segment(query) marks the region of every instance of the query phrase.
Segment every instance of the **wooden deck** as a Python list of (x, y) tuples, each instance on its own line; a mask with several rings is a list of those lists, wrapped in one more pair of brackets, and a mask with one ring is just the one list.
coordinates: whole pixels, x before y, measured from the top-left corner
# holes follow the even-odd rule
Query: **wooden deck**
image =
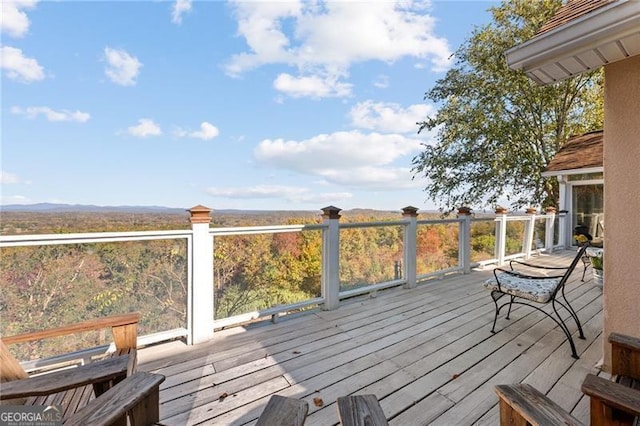
[[(254, 424), (272, 394), (306, 399), (310, 405), (306, 425), (338, 425), (336, 399), (342, 395), (371, 393), (376, 394), (390, 425), (439, 425), (498, 424), (499, 414), (493, 385), (527, 381), (583, 421), (587, 421), (589, 404), (578, 389), (586, 374), (600, 372), (596, 366), (602, 355), (602, 293), (591, 283), (589, 271), (585, 283), (580, 282), (583, 267), (579, 264), (567, 288), (567, 294), (583, 325), (587, 340), (575, 339), (580, 360), (573, 360), (564, 335), (546, 316), (526, 306), (514, 306), (510, 321), (499, 317), (496, 334), (489, 333), (495, 309), (488, 292), (481, 284), (492, 273), (489, 269), (427, 282), (412, 290), (395, 289), (377, 293), (377, 297), (346, 301), (335, 311), (312, 311), (281, 319), (278, 323), (264, 322), (217, 332), (213, 341), (193, 346), (173, 342), (141, 350), (139, 354), (139, 370), (163, 373), (167, 378), (161, 388), (161, 422), (166, 425), (204, 424), (233, 425)], [(568, 264), (576, 252), (567, 251), (539, 257), (533, 260), (545, 264)], [(570, 330), (575, 331), (575, 323), (568, 322)]]

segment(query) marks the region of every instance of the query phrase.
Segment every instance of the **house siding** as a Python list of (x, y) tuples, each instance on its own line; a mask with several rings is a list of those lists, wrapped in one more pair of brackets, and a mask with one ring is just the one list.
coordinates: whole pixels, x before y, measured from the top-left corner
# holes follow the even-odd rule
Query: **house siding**
[[(640, 56), (636, 56), (605, 66), (605, 105), (604, 158), (605, 180), (607, 189), (605, 193), (605, 209), (608, 219), (605, 234), (605, 252), (604, 335), (608, 336), (612, 332), (616, 332), (640, 337), (640, 238), (636, 233), (640, 234)], [(609, 345), (605, 344), (605, 369), (610, 370), (610, 352)]]

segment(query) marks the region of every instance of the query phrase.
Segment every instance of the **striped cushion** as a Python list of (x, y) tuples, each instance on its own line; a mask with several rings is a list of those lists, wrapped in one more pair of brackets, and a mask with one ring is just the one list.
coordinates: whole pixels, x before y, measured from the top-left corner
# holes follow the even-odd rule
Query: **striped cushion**
[[(535, 279), (516, 276), (505, 272), (496, 274), (500, 283), (501, 291), (508, 294), (541, 303), (546, 303), (551, 300), (553, 293), (560, 281), (560, 278), (543, 278)], [(484, 285), (488, 290), (498, 290), (498, 285), (494, 276), (485, 282)]]

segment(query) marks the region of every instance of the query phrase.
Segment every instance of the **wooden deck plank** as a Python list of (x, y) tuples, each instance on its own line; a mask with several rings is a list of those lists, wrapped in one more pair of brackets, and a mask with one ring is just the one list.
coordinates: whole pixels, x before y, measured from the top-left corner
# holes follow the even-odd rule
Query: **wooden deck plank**
[[(567, 401), (575, 411), (584, 415), (586, 407), (576, 383), (601, 355), (601, 294), (590, 282), (580, 283), (581, 273), (575, 273), (567, 285), (567, 295), (584, 325), (587, 341), (575, 340), (581, 360), (573, 360), (564, 336), (552, 321), (529, 307), (515, 306), (510, 321), (499, 317), (496, 335), (490, 332), (495, 307), (482, 283), (492, 273), (489, 269), (430, 281), (412, 289), (397, 288), (378, 292), (376, 298), (361, 297), (342, 302), (339, 309), (332, 311), (311, 310), (304, 313), (282, 317), (276, 325), (269, 321), (216, 331), (213, 341), (189, 347), (175, 342), (139, 351), (139, 370), (159, 372), (168, 376), (161, 390), (161, 422), (170, 425), (199, 423), (233, 425), (254, 424), (273, 394), (305, 399), (310, 405), (306, 425), (329, 425), (339, 423), (335, 402), (339, 396), (370, 393), (376, 395), (390, 424), (494, 424), (499, 417), (493, 385), (510, 381), (529, 381), (540, 384), (545, 392), (575, 393)], [(540, 263), (560, 265), (569, 263), (575, 252), (567, 251), (534, 259)], [(314, 404), (314, 398), (322, 399), (322, 407)], [(568, 322), (570, 330), (575, 330), (575, 323)]]
[[(296, 352), (312, 355), (308, 356), (296, 356), (288, 354), (277, 357), (280, 363), (286, 363), (287, 370), (295, 369), (297, 365), (304, 366), (308, 366), (315, 361), (323, 361), (319, 367), (320, 372), (326, 368), (326, 357), (335, 353), (335, 349), (329, 347), (325, 350), (320, 352), (314, 352), (308, 347), (300, 347)], [(380, 340), (380, 336), (370, 335), (366, 337), (362, 337), (348, 345), (342, 345), (341, 349), (343, 353), (351, 349), (363, 352), (372, 347), (363, 344), (374, 340), (376, 347), (369, 349), (369, 352), (377, 350), (380, 346), (385, 344), (385, 340)], [(200, 383), (206, 385), (214, 383), (219, 383), (223, 381), (223, 376), (228, 376), (227, 371), (222, 371), (213, 375)], [(421, 335), (424, 331), (429, 329), (432, 325), (428, 321), (419, 325), (413, 326), (410, 336)], [(390, 335), (395, 340), (391, 342), (386, 342), (386, 344), (391, 344), (402, 335), (397, 334), (395, 329), (387, 329), (386, 333)], [(178, 395), (195, 390), (194, 389), (183, 388), (175, 391)], [(351, 359), (357, 355), (350, 353), (347, 359)], [(296, 378), (290, 377), (291, 383), (296, 382)], [(406, 325), (399, 329), (406, 331)], [(438, 316), (438, 321), (442, 320), (443, 316)], [(332, 365), (336, 365), (335, 360), (332, 360)], [(317, 345), (318, 341), (311, 344)], [(232, 373), (235, 375), (240, 371)], [(243, 368), (248, 367), (244, 364)], [(253, 368), (253, 365), (248, 368)], [(257, 361), (263, 364), (261, 361)], [(247, 373), (245, 369), (244, 373)]]
[[(282, 378), (276, 378), (235, 394), (229, 394), (212, 389), (207, 392), (200, 392), (197, 398), (191, 401), (183, 401), (182, 407), (174, 407), (170, 412), (161, 402), (161, 422), (178, 425), (185, 424), (194, 424), (214, 418), (218, 415), (228, 412), (250, 402), (262, 397), (269, 396), (286, 388), (289, 384)], [(192, 401), (192, 405), (187, 403)]]
[[(256, 350), (261, 350), (263, 346), (269, 346), (272, 342), (263, 337), (261, 347), (241, 345), (225, 352), (217, 348), (214, 354), (200, 351), (206, 359), (204, 362), (201, 358), (195, 358), (181, 362), (170, 367), (149, 370), (154, 372), (170, 376), (182, 371), (189, 371), (200, 366), (200, 364), (213, 363), (217, 372), (231, 367), (235, 364), (239, 365), (259, 359), (267, 354), (257, 354)], [(371, 307), (365, 312), (366, 326), (374, 329), (384, 327), (393, 322), (397, 322), (399, 317), (394, 317), (395, 312), (387, 310), (387, 305), (380, 305), (378, 314), (381, 318), (378, 322), (373, 315)], [(336, 334), (341, 329), (354, 330), (354, 325), (347, 322), (343, 325), (338, 320), (335, 325), (327, 322), (315, 322), (322, 325), (314, 328), (300, 328), (299, 332), (305, 340), (310, 333), (316, 333), (316, 340), (322, 338), (318, 331), (321, 327), (327, 329), (323, 332)], [(288, 350), (299, 344), (300, 337), (288, 335), (292, 340), (279, 342), (279, 346), (270, 346), (269, 353), (276, 353)], [(414, 299), (414, 303), (402, 306), (403, 312), (401, 317), (409, 317), (415, 313), (409, 315), (407, 306), (415, 305), (412, 310), (424, 309), (424, 301)], [(462, 290), (453, 290), (453, 295), (458, 296)], [(163, 387), (170, 387), (173, 381), (169, 380)], [(367, 329), (359, 329), (358, 334), (365, 334)], [(361, 314), (362, 308), (357, 312)], [(446, 303), (440, 300), (440, 304)]]
[[(449, 398), (457, 402), (467, 396), (469, 383), (477, 381), (482, 381), (495, 375), (507, 365), (518, 357), (527, 352), (540, 346), (539, 342), (549, 334), (552, 324), (549, 319), (545, 318), (525, 332), (527, 339), (517, 338), (513, 340), (494, 352), (477, 364), (472, 369), (465, 371), (465, 381), (454, 381), (444, 386), (439, 391)], [(600, 312), (599, 307), (595, 307), (589, 310), (585, 309), (579, 311), (581, 315), (594, 314)], [(564, 335), (559, 332), (555, 332), (554, 337), (559, 337), (559, 343), (558, 348), (562, 348), (563, 342), (566, 342)], [(585, 341), (576, 339), (576, 346), (577, 350), (582, 350)], [(527, 347), (525, 342), (531, 342), (530, 346)], [(597, 321), (599, 326), (601, 321)], [(563, 357), (559, 354), (558, 358)]]
[[(588, 373), (597, 374), (598, 370), (595, 366), (602, 355), (602, 344), (600, 339), (596, 339), (582, 355), (582, 362), (573, 364), (546, 395), (568, 412), (572, 411), (578, 402), (582, 395), (581, 393), (575, 393), (570, 390), (580, 386)], [(598, 315), (597, 322), (600, 327), (602, 326), (602, 315)]]
[[(538, 341), (510, 363), (505, 362), (505, 366), (490, 377), (479, 386), (473, 388), (477, 383), (469, 382), (467, 390), (474, 389), (458, 401), (455, 406), (436, 419), (433, 424), (447, 425), (455, 421), (464, 424), (471, 424), (479, 419), (497, 403), (496, 395), (492, 393), (496, 384), (521, 382), (534, 367), (538, 365), (555, 352), (569, 358), (571, 352), (566, 348), (560, 349), (564, 343), (565, 336), (556, 330), (547, 333)], [(577, 345), (578, 354), (583, 353), (585, 344)], [(497, 352), (491, 355), (495, 356)]]

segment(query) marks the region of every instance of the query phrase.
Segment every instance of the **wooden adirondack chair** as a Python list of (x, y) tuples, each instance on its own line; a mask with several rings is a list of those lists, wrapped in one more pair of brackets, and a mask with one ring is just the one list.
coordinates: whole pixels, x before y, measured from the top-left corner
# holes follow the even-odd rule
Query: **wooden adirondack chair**
[[(88, 404), (90, 400), (104, 393), (115, 384), (135, 373), (136, 362), (137, 328), (140, 316), (138, 312), (90, 320), (67, 326), (0, 338), (0, 380), (3, 384), (0, 390), (0, 398), (4, 403), (32, 405), (61, 405), (64, 412), (64, 418), (68, 418)], [(74, 368), (57, 371), (31, 378), (9, 351), (7, 345), (32, 341), (106, 328), (111, 328), (116, 350), (109, 359)]]
[[(614, 425), (618, 426), (640, 424), (640, 339), (613, 333), (608, 339), (612, 346), (612, 381), (588, 373), (582, 385), (582, 392), (590, 397), (590, 426)], [(499, 397), (501, 425), (544, 425), (557, 424), (581, 426), (580, 422), (543, 394), (528, 384), (497, 385), (495, 390)]]

